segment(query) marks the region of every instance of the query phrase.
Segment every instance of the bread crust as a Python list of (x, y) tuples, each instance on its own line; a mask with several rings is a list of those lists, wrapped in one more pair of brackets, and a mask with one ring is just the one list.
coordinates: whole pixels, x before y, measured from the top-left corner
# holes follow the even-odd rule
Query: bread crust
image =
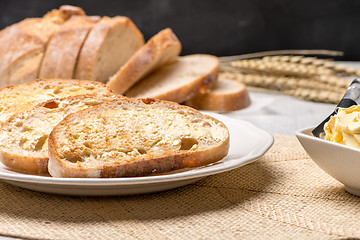
[(7, 167), (12, 170), (23, 173), (37, 174), (42, 175), (46, 175), (48, 174), (47, 167), (48, 157), (44, 156), (45, 155), (31, 156), (22, 156), (18, 153), (4, 150), (0, 150), (0, 161)]
[[(218, 79), (218, 84), (227, 84), (227, 81), (231, 81), (231, 85), (228, 87), (227, 92), (217, 92), (217, 87), (215, 83), (214, 89), (213, 87), (210, 92), (205, 93), (196, 95), (191, 99), (185, 102), (186, 104), (197, 109), (202, 110), (207, 110), (221, 112), (225, 112), (239, 110), (247, 107), (250, 105), (251, 101), (249, 94), (244, 84), (229, 80)], [(234, 87), (233, 85), (239, 85)]]
[[(97, 23), (93, 27), (84, 43), (82, 48), (80, 52), (75, 71), (74, 77), (77, 79), (93, 80), (94, 81), (107, 82), (111, 75), (115, 74), (116, 70), (109, 76), (96, 76), (96, 69), (100, 56), (102, 49), (108, 47), (104, 45), (106, 40), (113, 28), (117, 25), (122, 25), (127, 28), (130, 29), (133, 34), (133, 44), (135, 44), (134, 50), (133, 54), (137, 50), (144, 44), (144, 40), (143, 36), (136, 26), (128, 17), (117, 16), (112, 18), (108, 17), (104, 17)], [(118, 69), (125, 63), (113, 62), (107, 64), (115, 64)], [(119, 45), (111, 47), (119, 47), (123, 43), (118, 43)], [(125, 49), (130, 46), (124, 46)]]
[[(0, 146), (0, 161), (6, 166), (13, 170), (20, 172), (31, 174), (42, 174), (40, 175), (48, 174), (48, 158), (49, 160), (47, 149), (45, 151), (44, 149), (37, 151), (28, 151), (17, 149), (13, 149), (12, 147), (8, 147)], [(78, 95), (62, 98), (55, 98), (38, 104), (31, 109), (14, 115), (5, 122), (3, 127), (1, 131), (6, 131), (8, 126), (12, 126), (16, 120), (24, 118), (25, 119), (35, 113), (40, 112), (37, 110), (44, 111), (41, 109), (47, 109), (46, 106), (55, 103), (60, 104), (61, 102), (84, 101), (91, 99), (102, 101), (104, 102), (110, 99), (113, 95), (84, 94), (86, 95)], [(55, 121), (50, 118), (49, 117), (48, 122)], [(51, 110), (45, 113), (47, 114), (51, 114)]]
[(78, 60), (76, 65), (74, 77), (75, 79), (92, 80), (93, 70), (95, 66), (97, 57), (99, 50), (103, 44), (105, 39), (107, 35), (110, 30), (111, 26), (103, 22), (106, 17), (103, 17), (101, 21), (94, 25), (83, 45), (83, 46), (79, 54)]
[(55, 22), (62, 23), (70, 18), (71, 16), (76, 15), (84, 15), (86, 14), (82, 8), (76, 6), (68, 5), (63, 5), (58, 8), (60, 9), (54, 9), (50, 11), (44, 15), (44, 18), (51, 19), (51, 21)]
[(123, 94), (127, 90), (135, 83), (143, 77), (150, 73), (152, 71), (164, 64), (174, 61), (180, 53), (182, 47), (180, 42), (176, 36), (170, 28), (168, 28), (161, 31), (150, 39), (142, 48), (138, 50), (116, 74), (111, 78), (107, 84), (116, 94)]
[[(201, 114), (196, 110), (186, 106), (182, 106), (173, 102), (154, 99), (137, 99), (123, 98), (121, 99), (115, 99), (109, 102), (69, 115), (53, 129), (49, 137), (49, 162), (48, 169), (50, 174), (54, 177), (83, 178), (92, 177), (105, 178), (142, 176), (154, 173), (162, 173), (185, 168), (191, 168), (206, 165), (218, 161), (227, 155), (229, 147), (229, 135), (226, 126), (221, 122), (211, 117)], [(156, 157), (150, 154), (145, 157), (139, 157), (129, 162), (110, 165), (104, 165), (100, 167), (84, 167), (77, 165), (71, 164), (67, 161), (60, 158), (60, 154), (58, 151), (59, 144), (57, 135), (61, 132), (63, 127), (71, 123), (72, 119), (91, 113), (97, 113), (103, 109), (116, 105), (120, 101), (131, 104), (138, 104), (141, 102), (155, 107), (159, 105), (165, 106), (172, 109), (176, 109), (185, 111), (189, 111), (199, 117), (209, 120), (214, 121), (227, 131), (227, 135), (224, 140), (214, 147), (206, 149), (192, 151), (186, 150), (172, 151), (166, 152), (161, 156)]]
[(62, 6), (59, 10), (55, 9), (46, 14), (43, 18), (29, 18), (8, 27), (2, 30), (0, 36), (0, 62), (2, 63), (0, 67), (0, 79), (1, 77), (0, 87), (28, 82), (35, 80), (38, 76), (42, 58), (51, 35), (72, 15), (84, 14), (83, 10), (79, 8), (70, 6)]
[[(178, 103), (182, 103), (191, 98), (199, 93), (204, 93), (208, 91), (211, 87), (217, 80), (218, 75), (219, 71), (219, 62), (217, 57), (211, 55), (203, 54), (195, 54), (186, 56), (183, 58), (190, 57), (194, 57), (195, 58), (199, 56), (206, 57), (214, 59), (217, 63), (206, 73), (198, 77), (194, 77), (192, 81), (184, 85), (179, 82), (178, 86), (174, 88), (163, 91), (159, 91), (155, 94), (151, 94), (143, 93), (144, 86), (141, 85), (142, 83), (147, 81), (147, 77), (143, 78), (139, 83), (135, 85), (124, 94), (129, 97), (138, 97), (142, 98), (145, 97), (161, 99), (171, 101)], [(161, 68), (154, 72), (154, 74), (162, 75), (161, 71), (165, 68), (170, 67), (172, 63), (170, 63)], [(191, 73), (192, 71), (196, 71), (196, 69), (188, 69), (188, 73)], [(178, 71), (175, 67), (173, 71)], [(155, 85), (150, 87), (156, 87)]]
[[(40, 36), (39, 34), (39, 30), (34, 29), (34, 33), (29, 32), (32, 27), (41, 25), (43, 21), (41, 18), (34, 18), (30, 19), (26, 19), (10, 26), (1, 31), (2, 33), (0, 39), (1, 44), (0, 51), (0, 60), (2, 63), (0, 67), (0, 78), (1, 76), (0, 88), (17, 82), (25, 81), (23, 76), (24, 72), (17, 74), (17, 70), (18, 66), (24, 66), (26, 71), (25, 78), (35, 80), (37, 76), (39, 67), (38, 67), (41, 62), (42, 55), (46, 45), (46, 35)], [(50, 22), (50, 25), (57, 25)]]
[(73, 78), (77, 59), (81, 48), (89, 32), (96, 22), (100, 21), (100, 17), (77, 16), (73, 16), (63, 24), (53, 35), (47, 47), (45, 54), (43, 58), (39, 76), (41, 78)]

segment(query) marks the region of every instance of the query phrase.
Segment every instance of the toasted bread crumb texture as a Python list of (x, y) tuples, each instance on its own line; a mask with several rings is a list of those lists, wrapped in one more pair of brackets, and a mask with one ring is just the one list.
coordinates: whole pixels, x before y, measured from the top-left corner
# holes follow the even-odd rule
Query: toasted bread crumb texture
[(32, 109), (12, 116), (4, 125), (0, 132), (0, 150), (3, 151), (18, 153), (19, 155), (34, 157), (38, 156), (47, 157), (48, 155), (48, 146), (47, 142), (48, 136), (54, 127), (69, 114), (77, 111), (103, 103), (111, 99), (112, 95), (103, 95), (94, 94), (90, 95), (82, 95), (49, 100), (36, 106)]
[[(193, 109), (175, 104), (169, 104), (152, 100), (150, 102), (132, 99), (125, 99), (121, 101), (114, 101), (69, 116), (56, 127), (52, 133), (55, 140), (50, 148), (55, 148), (55, 154), (59, 156), (60, 161), (69, 168), (101, 169), (107, 166), (123, 165), (154, 159), (160, 159), (166, 156), (171, 159), (186, 152), (200, 152), (220, 145), (228, 140), (229, 134), (224, 124), (212, 118), (205, 116)], [(89, 178), (94, 173), (95, 177), (101, 177), (99, 171), (89, 171)]]
[(89, 81), (81, 81), (64, 79), (58, 80), (54, 79), (50, 80), (44, 80), (40, 79), (40, 80), (25, 84), (7, 87), (0, 89), (0, 124), (6, 121), (11, 115), (29, 109), (39, 103), (54, 98), (58, 98), (76, 95), (87, 94), (110, 94), (111, 90), (101, 83)]

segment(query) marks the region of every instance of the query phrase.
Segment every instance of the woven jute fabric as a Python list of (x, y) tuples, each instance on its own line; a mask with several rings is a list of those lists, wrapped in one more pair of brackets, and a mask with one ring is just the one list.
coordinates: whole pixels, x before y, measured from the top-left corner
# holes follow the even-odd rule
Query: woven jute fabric
[(275, 135), (275, 143), (265, 155), (252, 163), (234, 170), (202, 179), (194, 184), (165, 192), (134, 196), (88, 198), (59, 196), (27, 190), (4, 183), (0, 183), (0, 235), (37, 239), (240, 239), (334, 239), (355, 238), (360, 236), (360, 199), (346, 192), (342, 184), (333, 179), (316, 166), (293, 136)]

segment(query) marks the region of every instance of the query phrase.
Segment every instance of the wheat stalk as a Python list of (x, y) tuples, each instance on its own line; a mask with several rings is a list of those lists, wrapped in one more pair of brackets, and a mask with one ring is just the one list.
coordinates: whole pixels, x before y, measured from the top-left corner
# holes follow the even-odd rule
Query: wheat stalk
[(344, 92), (342, 93), (330, 91), (315, 89), (294, 89), (290, 90), (286, 90), (282, 92), (288, 95), (302, 98), (307, 100), (319, 102), (334, 103), (334, 104), (339, 103), (339, 102), (342, 98), (344, 94)]
[(316, 49), (314, 50), (283, 50), (267, 51), (254, 53), (238, 55), (233, 56), (219, 57), (220, 62), (227, 62), (237, 60), (245, 59), (258, 58), (266, 56), (283, 55), (312, 55), (333, 56), (343, 56), (343, 52), (339, 51), (325, 50), (320, 49), (320, 50)]
[(339, 78), (332, 78), (329, 82), (325, 84), (317, 79), (304, 78), (294, 77), (287, 77), (283, 76), (281, 77), (272, 75), (258, 74), (246, 74), (230, 72), (221, 72), (220, 77), (231, 79), (244, 83), (249, 86), (266, 88), (271, 89), (279, 90), (280, 91), (292, 89), (322, 89), (335, 92), (344, 93), (349, 85), (349, 83), (347, 80)]
[[(268, 89), (276, 90), (289, 95), (295, 96), (314, 101), (329, 102), (334, 103), (338, 102), (346, 91), (350, 83), (348, 80), (341, 78), (344, 76), (350, 76), (355, 77), (360, 76), (360, 69), (353, 68), (338, 64), (331, 59), (321, 59), (297, 54), (284, 51), (280, 54), (276, 55), (274, 51), (267, 55), (263, 53), (259, 53), (230, 57), (220, 58), (220, 77), (225, 77), (242, 82), (249, 86), (258, 87)], [(329, 56), (336, 56), (337, 52), (330, 52)]]
[(334, 72), (332, 73), (334, 74), (338, 74), (342, 76), (360, 76), (360, 69), (358, 69), (339, 64), (336, 64), (333, 60), (325, 59), (319, 59), (315, 57), (295, 56), (290, 56), (284, 55), (286, 56), (267, 56), (262, 58), (263, 61), (270, 62), (296, 63), (298, 64), (311, 65), (315, 67), (320, 67), (328, 69)]
[(335, 77), (328, 79), (330, 80), (326, 83), (317, 79), (308, 78), (290, 77), (271, 75), (249, 73), (245, 74), (237, 72), (232, 72), (228, 71), (226, 72), (221, 72), (220, 77), (234, 80), (245, 84), (249, 86), (260, 88), (264, 88), (274, 90), (276, 90), (288, 95), (302, 98), (308, 100), (322, 102), (335, 103), (339, 102), (346, 91), (350, 83), (347, 80)]
[(236, 60), (229, 62), (225, 62), (221, 63), (221, 68), (232, 67), (239, 68), (245, 71), (260, 71), (272, 74), (295, 75), (301, 76), (325, 74), (331, 75), (329, 74), (344, 76), (349, 76), (360, 77), (360, 69), (355, 68), (346, 66), (345, 65), (337, 64), (332, 60), (326, 59), (319, 59), (314, 57), (296, 56), (291, 56), (285, 55), (283, 56), (267, 56), (260, 59), (254, 59)]
[(290, 76), (307, 77), (311, 77), (315, 75), (335, 75), (334, 71), (328, 68), (322, 66), (308, 65), (300, 63), (289, 62), (279, 61), (272, 61), (261, 59), (253, 59), (247, 60), (234, 61), (230, 63), (231, 68), (232, 67), (250, 71), (281, 75)]
[(332, 75), (349, 76), (360, 77), (360, 69), (355, 68), (337, 64), (333, 61), (328, 59), (319, 59), (314, 57), (296, 56), (291, 56), (285, 55), (283, 56), (267, 56), (260, 59), (254, 59), (236, 60), (229, 62), (225, 62), (221, 64), (221, 68), (238, 68), (244, 71), (248, 71), (263, 72), (271, 74), (302, 76), (304, 77), (314, 75)]
[(287, 55), (283, 56), (271, 56), (263, 57), (262, 59), (263, 61), (278, 62), (284, 62), (297, 63), (307, 65), (319, 66), (318, 67), (322, 66), (327, 68), (333, 66), (334, 64), (333, 60), (327, 59), (319, 59), (315, 57), (295, 56), (290, 56)]

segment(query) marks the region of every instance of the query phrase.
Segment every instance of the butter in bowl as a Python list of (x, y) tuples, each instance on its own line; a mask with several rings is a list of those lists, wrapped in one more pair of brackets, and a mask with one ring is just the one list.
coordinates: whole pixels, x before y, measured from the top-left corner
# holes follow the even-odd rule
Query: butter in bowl
[(318, 126), (299, 130), (295, 134), (301, 144), (315, 163), (331, 176), (345, 185), (345, 189), (350, 193), (355, 195), (360, 196), (360, 106), (357, 101), (360, 100), (360, 81), (356, 79), (352, 83), (333, 113)]

